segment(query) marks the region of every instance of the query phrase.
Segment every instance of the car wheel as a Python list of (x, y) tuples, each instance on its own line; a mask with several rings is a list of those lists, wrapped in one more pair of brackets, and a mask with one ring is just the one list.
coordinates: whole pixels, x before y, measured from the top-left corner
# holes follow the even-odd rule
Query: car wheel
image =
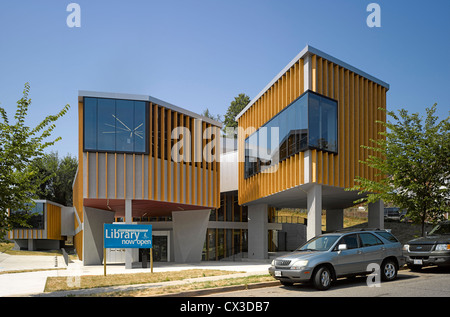
[(321, 290), (326, 290), (330, 288), (332, 280), (332, 275), (330, 269), (325, 266), (322, 266), (317, 269), (313, 277), (313, 284), (316, 289)]
[(381, 274), (382, 280), (386, 281), (390, 281), (394, 280), (397, 276), (397, 271), (398, 271), (396, 263), (392, 260), (387, 260), (382, 263), (381, 272)]

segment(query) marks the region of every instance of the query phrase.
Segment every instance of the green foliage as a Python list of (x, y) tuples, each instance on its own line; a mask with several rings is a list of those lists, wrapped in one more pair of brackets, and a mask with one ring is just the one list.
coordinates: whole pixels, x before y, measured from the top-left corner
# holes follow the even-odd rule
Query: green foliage
[(417, 113), (410, 114), (404, 109), (398, 111), (398, 115), (391, 111), (386, 112), (395, 122), (376, 122), (384, 126), (385, 132), (380, 133), (381, 137), (377, 140), (371, 140), (375, 146), (363, 146), (363, 148), (374, 151), (374, 155), (370, 155), (366, 161), (359, 161), (373, 168), (382, 176), (379, 182), (360, 177), (355, 178), (355, 186), (347, 190), (358, 190), (360, 194), (370, 193), (356, 202), (374, 202), (381, 199), (403, 209), (408, 209), (408, 217), (416, 223), (422, 223), (422, 236), (424, 232), (424, 225), (426, 221), (438, 221), (442, 219), (444, 214), (450, 211), (450, 116), (438, 123), (438, 117), (434, 115), (436, 111), (436, 104), (426, 110), (427, 114), (424, 121)]
[(238, 123), (235, 119), (238, 114), (249, 104), (250, 100), (249, 96), (243, 93), (240, 93), (231, 103), (225, 115), (224, 124), (226, 129), (227, 128), (236, 128), (238, 127)]
[(203, 116), (211, 119), (221, 123), (222, 121), (221, 115), (219, 114), (216, 116), (211, 113), (207, 107), (202, 113), (201, 115)]
[(78, 165), (77, 158), (68, 155), (59, 160), (58, 152), (52, 152), (34, 160), (32, 164), (37, 168), (38, 172), (31, 181), (35, 182), (37, 186), (36, 198), (49, 200), (66, 206), (72, 206), (72, 186)]
[(59, 113), (45, 117), (36, 127), (32, 128), (25, 125), (25, 119), (32, 100), (28, 98), (30, 86), (27, 82), (23, 91), (23, 97), (17, 101), (17, 108), (14, 117), (15, 122), (11, 123), (4, 108), (0, 107), (0, 207), (0, 239), (2, 239), (7, 231), (11, 228), (12, 220), (10, 220), (7, 214), (7, 209), (23, 210), (26, 203), (32, 203), (32, 199), (36, 192), (37, 186), (36, 182), (29, 181), (38, 173), (37, 167), (30, 163), (37, 158), (43, 156), (45, 149), (61, 139), (60, 136), (52, 141), (47, 141), (55, 127), (55, 122), (67, 112), (70, 106), (66, 105)]

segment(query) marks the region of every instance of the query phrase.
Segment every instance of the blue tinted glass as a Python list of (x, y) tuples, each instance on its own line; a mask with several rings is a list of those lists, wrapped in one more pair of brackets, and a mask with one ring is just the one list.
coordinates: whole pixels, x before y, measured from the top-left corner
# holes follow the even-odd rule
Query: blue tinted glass
[(145, 152), (146, 148), (146, 102), (140, 102), (134, 101), (134, 124), (133, 128), (134, 148), (134, 152)]
[(85, 149), (90, 150), (95, 150), (97, 147), (97, 99), (93, 98), (85, 98), (84, 101), (84, 145)]
[(134, 130), (134, 102), (126, 100), (116, 100), (116, 114), (115, 118), (116, 122), (116, 151), (122, 152), (132, 152), (134, 149), (134, 137), (135, 139)]
[(320, 132), (321, 131), (320, 126), (320, 104), (319, 97), (313, 94), (309, 94), (308, 101), (308, 116), (309, 128), (309, 146), (317, 148), (321, 148), (320, 144), (322, 143)]
[(320, 96), (311, 92), (307, 92), (300, 98), (279, 113), (248, 138), (245, 141), (245, 177), (249, 177), (262, 171), (270, 165), (274, 165), (292, 155), (305, 150), (311, 147), (316, 149), (337, 152), (337, 102), (333, 100)]
[(97, 146), (97, 150), (104, 151), (114, 151), (115, 149), (116, 120), (115, 119), (115, 100), (111, 99), (98, 99), (98, 110), (97, 115), (98, 119), (97, 124), (98, 122)]
[(337, 147), (337, 110), (336, 103), (333, 101), (325, 98), (321, 98), (321, 139), (324, 140), (321, 148), (325, 150), (332, 151), (336, 151)]

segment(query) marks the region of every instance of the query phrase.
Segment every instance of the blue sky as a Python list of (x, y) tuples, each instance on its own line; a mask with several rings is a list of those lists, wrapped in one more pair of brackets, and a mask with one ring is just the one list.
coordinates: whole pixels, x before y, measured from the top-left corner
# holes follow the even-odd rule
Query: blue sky
[[(54, 135), (64, 138), (49, 150), (58, 151), (59, 155), (77, 155), (78, 138), (77, 129), (77, 102), (78, 90), (87, 90), (150, 95), (198, 113), (207, 108), (213, 113), (224, 115), (231, 101), (241, 92), (253, 98), (308, 44), (317, 48), (390, 84), (387, 100), (388, 110), (403, 108), (424, 114), (426, 107), (438, 102), (438, 114), (443, 120), (450, 109), (450, 0), (419, 1), (304, 0), (166, 0), (162, 1), (144, 0), (121, 1), (85, 0), (1, 0), (0, 5), (0, 104), (12, 118), (25, 83), (30, 82), (32, 103), (28, 123), (33, 126), (47, 115), (56, 113), (68, 102), (71, 106), (69, 113), (58, 121)], [(81, 28), (69, 28), (65, 22), (69, 13), (66, 8), (70, 2), (79, 3), (81, 10)], [(369, 28), (366, 23), (368, 3), (379, 3), (381, 10), (381, 28)]]

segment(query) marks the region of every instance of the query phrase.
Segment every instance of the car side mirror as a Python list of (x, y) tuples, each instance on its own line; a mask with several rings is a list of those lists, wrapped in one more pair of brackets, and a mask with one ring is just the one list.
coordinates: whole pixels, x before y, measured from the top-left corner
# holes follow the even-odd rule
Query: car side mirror
[(338, 247), (338, 251), (348, 250), (347, 249), (347, 245), (345, 244), (339, 244)]

